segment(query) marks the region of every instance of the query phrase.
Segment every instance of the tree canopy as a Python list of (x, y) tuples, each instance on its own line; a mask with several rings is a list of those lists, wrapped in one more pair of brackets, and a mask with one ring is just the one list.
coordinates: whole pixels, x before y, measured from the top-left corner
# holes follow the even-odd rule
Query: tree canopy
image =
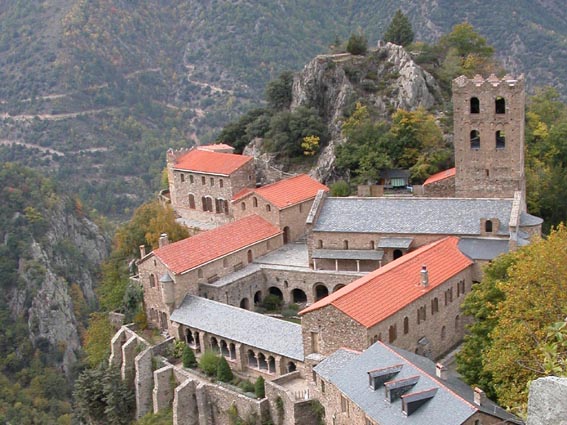
[(394, 16), (383, 37), (385, 42), (391, 42), (398, 45), (404, 46), (404, 47), (412, 43), (414, 39), (414, 34), (412, 26), (409, 20), (406, 15), (405, 16), (399, 8)]
[(367, 38), (361, 30), (351, 34), (347, 42), (346, 48), (347, 52), (351, 53), (353, 55), (365, 55), (368, 49), (368, 45)]

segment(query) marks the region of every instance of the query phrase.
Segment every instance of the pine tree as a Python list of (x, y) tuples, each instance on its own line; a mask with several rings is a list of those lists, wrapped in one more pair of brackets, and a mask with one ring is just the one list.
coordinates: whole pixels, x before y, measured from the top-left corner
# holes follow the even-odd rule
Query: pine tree
[(223, 356), (221, 356), (218, 363), (217, 370), (217, 379), (222, 382), (230, 382), (233, 378), (233, 374), (227, 361)]
[(185, 345), (182, 355), (182, 362), (184, 367), (189, 368), (193, 368), (197, 366), (197, 363), (195, 355), (193, 351), (189, 346)]
[(407, 17), (398, 9), (384, 35), (384, 41), (393, 43), (402, 46), (406, 46), (413, 42), (414, 38), (414, 34), (411, 23)]
[(265, 391), (264, 380), (260, 375), (256, 380), (254, 385), (255, 389), (255, 394), (257, 398), (262, 399), (265, 397)]
[(365, 36), (362, 31), (358, 31), (358, 33), (351, 34), (348, 40), (346, 48), (348, 52), (354, 55), (365, 55), (367, 51), (368, 46), (367, 45), (367, 40)]

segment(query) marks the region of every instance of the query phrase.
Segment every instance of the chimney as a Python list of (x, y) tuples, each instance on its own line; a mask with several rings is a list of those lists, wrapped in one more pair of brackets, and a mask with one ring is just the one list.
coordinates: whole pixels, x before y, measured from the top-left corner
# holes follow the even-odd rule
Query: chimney
[(446, 380), (447, 378), (448, 370), (443, 364), (439, 363), (437, 363), (436, 366), (436, 376), (442, 380)]
[(487, 399), (485, 392), (481, 389), (475, 386), (474, 391), (474, 403), (479, 406), (480, 406), (484, 405)]
[(141, 258), (145, 257), (146, 253), (146, 250), (145, 245), (141, 245), (139, 246), (140, 252), (140, 258)]
[(423, 265), (421, 271), (420, 270), (421, 280), (421, 286), (423, 287), (427, 287), (429, 284), (429, 278), (427, 269), (426, 265)]
[(168, 236), (167, 233), (163, 233), (160, 235), (159, 242), (159, 248), (161, 248), (169, 244)]

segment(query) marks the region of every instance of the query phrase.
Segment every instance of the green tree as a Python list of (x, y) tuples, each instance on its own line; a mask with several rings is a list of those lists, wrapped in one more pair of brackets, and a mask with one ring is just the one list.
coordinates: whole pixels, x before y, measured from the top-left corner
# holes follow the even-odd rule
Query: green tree
[(385, 42), (391, 42), (398, 45), (404, 46), (404, 47), (412, 43), (414, 38), (414, 34), (411, 23), (408, 18), (404, 15), (400, 9), (398, 9), (394, 16), (383, 37)]
[(192, 349), (187, 345), (185, 345), (184, 349), (183, 347), (182, 360), (183, 366), (187, 368), (193, 368), (197, 366), (197, 361), (194, 353)]
[(346, 45), (347, 52), (353, 55), (364, 55), (367, 53), (368, 45), (366, 37), (360, 30), (357, 32), (351, 34), (347, 42), (347, 47)]
[(107, 364), (110, 353), (110, 341), (114, 333), (114, 329), (108, 319), (108, 315), (105, 313), (92, 313), (89, 320), (89, 326), (86, 332), (83, 348), (86, 354), (87, 362), (91, 367), (95, 367), (101, 364)]
[(199, 360), (199, 368), (205, 373), (209, 376), (215, 376), (217, 372), (219, 361), (219, 356), (211, 351), (205, 351), (201, 356)]
[(350, 195), (350, 187), (348, 183), (344, 180), (340, 180), (330, 185), (330, 192), (331, 196), (338, 197), (345, 197)]
[(293, 73), (288, 71), (287, 71), (280, 74), (278, 78), (269, 82), (266, 87), (265, 94), (269, 106), (272, 110), (281, 111), (285, 109), (289, 109), (292, 99), (292, 93)]
[(230, 382), (233, 378), (234, 377), (231, 369), (227, 361), (224, 357), (225, 356), (220, 356), (219, 359), (217, 367), (216, 376), (219, 381), (224, 382)]
[(254, 386), (256, 398), (263, 399), (265, 396), (265, 383), (264, 379), (260, 376), (256, 379)]

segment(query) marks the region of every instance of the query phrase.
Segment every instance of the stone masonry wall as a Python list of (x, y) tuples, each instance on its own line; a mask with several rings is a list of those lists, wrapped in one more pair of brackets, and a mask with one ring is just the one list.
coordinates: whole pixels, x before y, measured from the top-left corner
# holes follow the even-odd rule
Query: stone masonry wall
[(444, 198), (449, 197), (455, 197), (455, 177), (449, 177), (423, 186), (423, 196), (428, 197), (440, 197)]

